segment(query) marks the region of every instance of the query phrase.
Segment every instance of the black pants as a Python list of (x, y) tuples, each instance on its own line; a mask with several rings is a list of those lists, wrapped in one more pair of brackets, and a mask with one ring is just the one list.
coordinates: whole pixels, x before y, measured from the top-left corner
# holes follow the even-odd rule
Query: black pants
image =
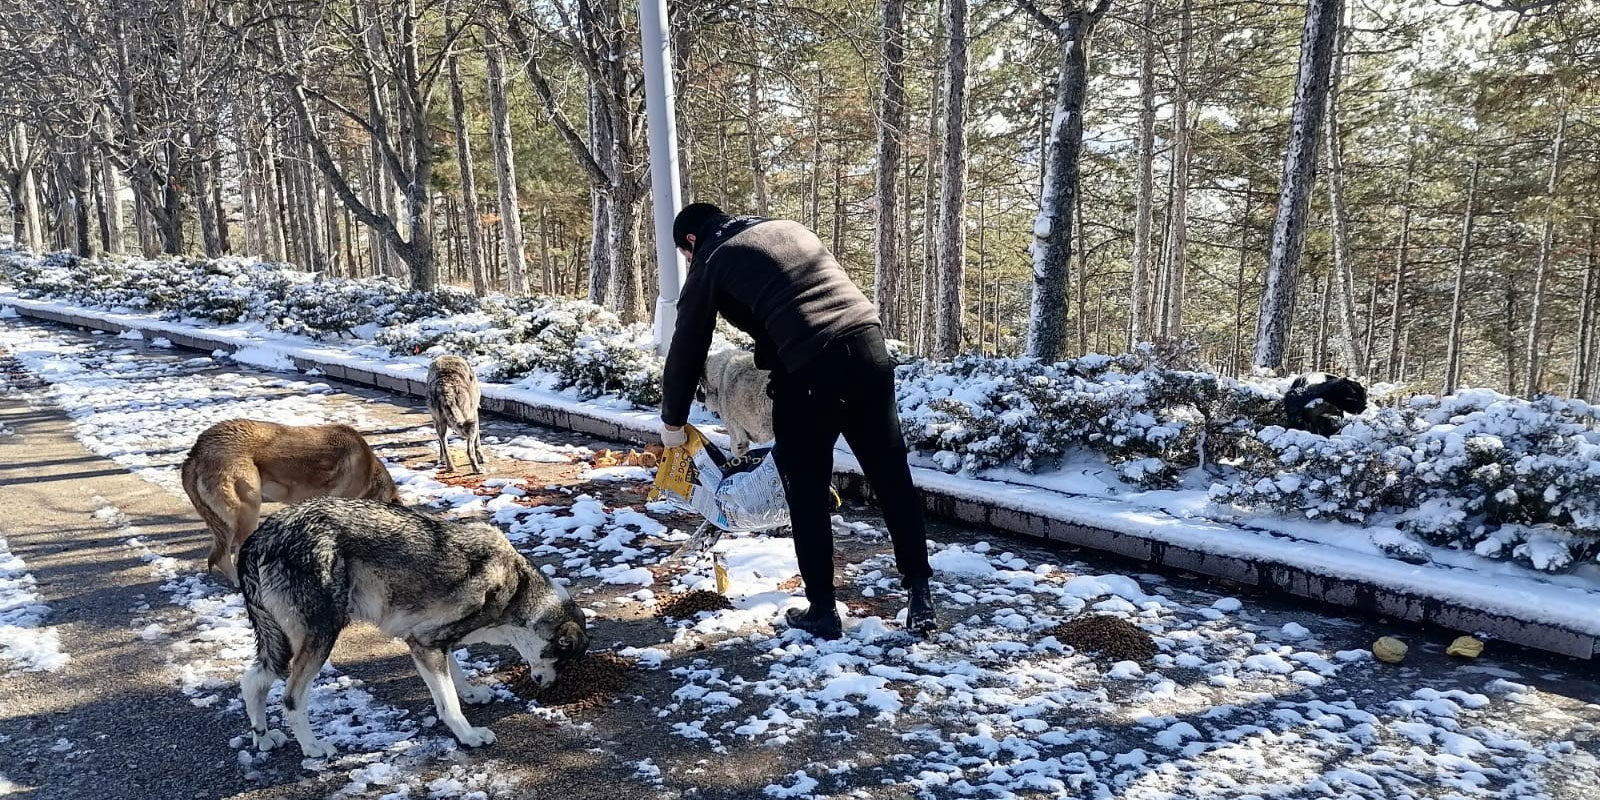
[(774, 371), (771, 386), (777, 466), (785, 484), (798, 563), (808, 599), (813, 605), (834, 603), (831, 478), (834, 444), (843, 433), (881, 506), (904, 584), (926, 580), (931, 577), (921, 496), (912, 482), (895, 399), (894, 366), (879, 328), (873, 326), (835, 340), (814, 361), (795, 374)]

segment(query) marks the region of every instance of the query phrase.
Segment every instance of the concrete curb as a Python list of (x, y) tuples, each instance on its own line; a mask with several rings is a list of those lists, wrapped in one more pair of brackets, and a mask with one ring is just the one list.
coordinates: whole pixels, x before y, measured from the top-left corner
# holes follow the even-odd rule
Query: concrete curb
[[(1327, 604), (1465, 632), (1480, 632), (1498, 640), (1588, 660), (1600, 652), (1594, 632), (1550, 622), (1532, 621), (1359, 578), (1333, 576), (1298, 565), (1217, 553), (1149, 537), (1115, 531), (971, 497), (920, 482), (929, 513), (1036, 538), (1105, 552), (1172, 569), (1188, 571), (1281, 592)], [(522, 421), (576, 431), (615, 441), (646, 441), (657, 433), (648, 415), (630, 415), (527, 400), (484, 386), (483, 410)], [(159, 334), (177, 346), (204, 352), (239, 350), (241, 343), (222, 336), (205, 336), (183, 326), (131, 315), (64, 312), (2, 297), (0, 302), (22, 315), (80, 328), (119, 332), (131, 328)], [(298, 369), (316, 370), (333, 379), (419, 397), (425, 392), (422, 381), (359, 367), (332, 357), (326, 359), (289, 355)], [(835, 469), (841, 491), (855, 497), (870, 497), (870, 490), (852, 462)]]

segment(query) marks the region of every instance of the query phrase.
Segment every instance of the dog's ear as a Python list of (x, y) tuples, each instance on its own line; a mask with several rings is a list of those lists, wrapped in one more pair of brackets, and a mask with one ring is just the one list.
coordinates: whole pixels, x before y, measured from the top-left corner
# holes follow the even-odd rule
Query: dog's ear
[(545, 657), (552, 658), (559, 664), (568, 663), (583, 655), (587, 648), (588, 637), (581, 622), (576, 620), (567, 620), (558, 626), (544, 653)]
[(570, 650), (586, 637), (584, 630), (578, 622), (570, 620), (561, 624), (557, 630), (556, 644), (559, 650), (565, 652)]

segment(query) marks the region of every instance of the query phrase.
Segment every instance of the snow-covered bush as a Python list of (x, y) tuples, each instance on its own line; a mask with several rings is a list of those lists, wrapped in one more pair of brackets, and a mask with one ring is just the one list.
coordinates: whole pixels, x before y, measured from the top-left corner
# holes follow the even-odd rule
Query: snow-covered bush
[(1434, 543), (1474, 550), (1482, 556), (1513, 559), (1539, 569), (1557, 570), (1600, 555), (1600, 434), (1592, 429), (1600, 410), (1581, 401), (1546, 396), (1531, 401), (1473, 388), (1449, 397), (1417, 396), (1393, 409), (1381, 409), (1347, 425), (1339, 434), (1327, 438), (1271, 425), (1258, 431), (1240, 462), (1241, 480), (1213, 487), (1213, 499), (1231, 504), (1362, 523), (1391, 518), (1401, 529)]
[[(1228, 379), (1201, 368), (1191, 345), (1173, 343), (1116, 356), (1094, 355), (1047, 365), (1028, 359), (959, 358), (948, 362), (919, 361), (894, 348), (899, 367), (898, 403), (908, 445), (948, 472), (973, 472), (1002, 466), (1033, 472), (1051, 468), (1075, 452), (1097, 453), (1131, 483), (1168, 486), (1196, 468), (1220, 477), (1211, 497), (1221, 503), (1375, 526), (1393, 539), (1417, 538), (1553, 571), (1600, 557), (1600, 434), (1593, 430), (1600, 411), (1586, 403), (1550, 397), (1527, 401), (1480, 390), (1383, 402), (1330, 438), (1285, 428), (1280, 405), (1286, 382)], [(617, 396), (646, 409), (659, 403), (661, 359), (656, 356), (647, 324), (623, 325), (615, 315), (587, 302), (556, 298), (477, 298), (456, 288), (414, 293), (392, 278), (333, 278), (248, 259), (80, 259), (65, 253), (42, 256), (0, 250), (0, 278), (21, 295), (96, 308), (136, 310), (169, 319), (252, 324), (313, 337), (356, 336), (403, 356), (464, 355), (489, 379), (570, 390), (581, 397)], [(751, 346), (746, 336), (719, 325), (719, 345)]]
[(1091, 356), (1049, 365), (1029, 359), (993, 359), (970, 356), (947, 362), (915, 361), (899, 368), (898, 405), (910, 447), (933, 454), (935, 463), (947, 471), (972, 471), (1004, 465), (1031, 472), (1056, 465), (1073, 447), (1100, 451), (1128, 480), (1147, 485), (1171, 484), (1184, 470), (1214, 462), (1214, 455), (1259, 426), (1258, 419), (1274, 409), (1277, 396), (1269, 387), (1246, 384), (1209, 373), (1168, 368), (1148, 348), (1123, 357)]
[(559, 298), (522, 298), (514, 300), (494, 296), (480, 302), (476, 311), (432, 317), (385, 327), (374, 340), (399, 355), (439, 355), (451, 353), (472, 358), (485, 365), (485, 377), (501, 381), (516, 381), (537, 373), (549, 374), (553, 388), (572, 389), (585, 398), (614, 394), (646, 407), (659, 403), (660, 359), (655, 356), (649, 325), (623, 325), (614, 314), (591, 303)]

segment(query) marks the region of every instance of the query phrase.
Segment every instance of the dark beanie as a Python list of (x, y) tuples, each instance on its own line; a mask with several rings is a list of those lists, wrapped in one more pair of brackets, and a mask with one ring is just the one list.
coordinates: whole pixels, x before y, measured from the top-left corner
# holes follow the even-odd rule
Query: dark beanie
[(725, 214), (717, 205), (709, 203), (693, 203), (681, 210), (677, 215), (674, 222), (673, 235), (676, 245), (685, 250), (694, 250), (687, 238), (690, 235), (698, 235), (708, 222)]

